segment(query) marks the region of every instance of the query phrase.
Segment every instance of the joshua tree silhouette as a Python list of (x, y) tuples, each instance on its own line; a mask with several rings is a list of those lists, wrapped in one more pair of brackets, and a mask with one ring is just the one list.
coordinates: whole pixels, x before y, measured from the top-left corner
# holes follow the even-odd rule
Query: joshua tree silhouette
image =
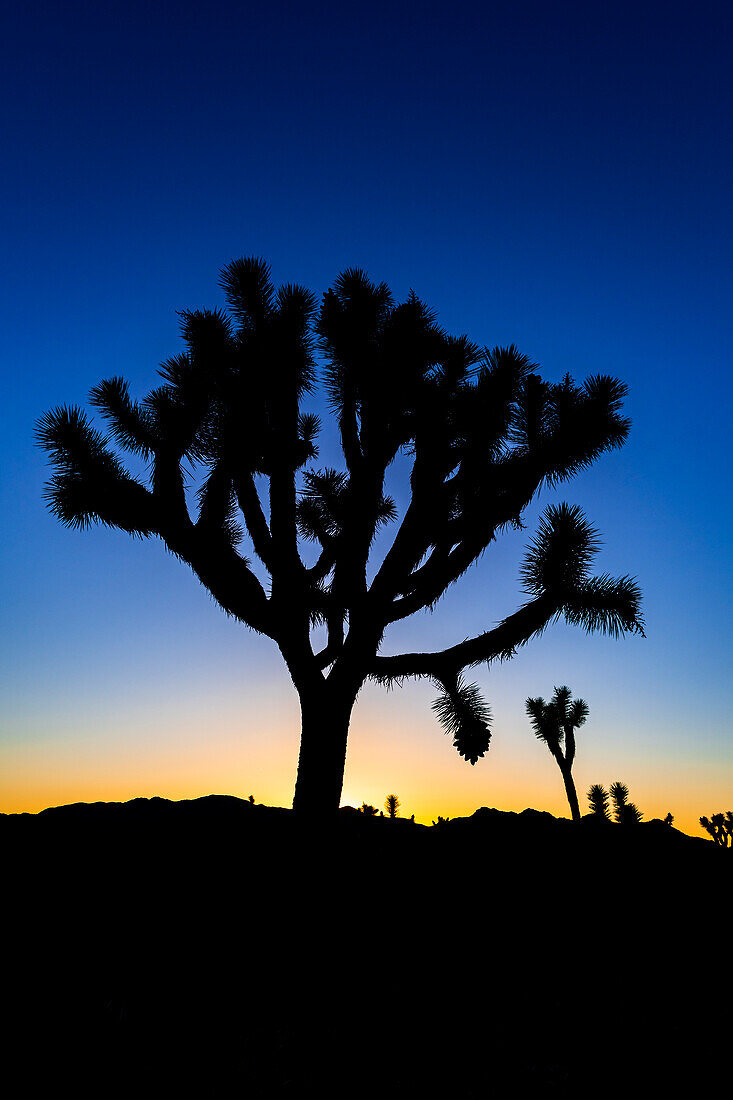
[[(506, 658), (560, 617), (591, 631), (643, 633), (639, 589), (633, 578), (589, 575), (599, 537), (577, 507), (548, 507), (527, 552), (521, 574), (528, 600), (492, 629), (439, 652), (379, 655), (386, 627), (434, 604), (506, 527), (520, 527), (522, 513), (544, 485), (558, 485), (625, 441), (630, 425), (621, 412), (626, 387), (614, 378), (597, 375), (578, 385), (568, 376), (550, 385), (515, 347), (481, 350), (465, 337), (448, 337), (415, 294), (396, 305), (386, 284), (375, 285), (359, 270), (344, 271), (317, 307), (315, 296), (300, 286), (273, 287), (268, 266), (261, 259), (240, 259), (223, 268), (221, 283), (229, 308), (181, 313), (185, 351), (162, 365), (162, 383), (138, 404), (120, 376), (99, 383), (89, 396), (110, 429), (105, 437), (79, 408), (56, 407), (39, 421), (37, 435), (56, 469), (46, 489), (50, 508), (64, 524), (78, 529), (97, 522), (143, 537), (158, 536), (195, 574), (227, 613), (278, 644), (300, 698), (302, 727), (294, 806), (305, 813), (333, 813), (340, 802), (350, 715), (359, 690), (367, 677), (389, 686), (411, 677), (430, 677), (442, 691), (436, 710), (460, 754), (473, 763), (490, 747), (490, 712), (476, 688), (461, 679), (465, 668)], [(344, 469), (306, 467), (315, 457), (319, 419), (302, 406), (318, 381), (323, 382), (340, 438)], [(385, 476), (398, 451), (411, 457), (410, 496), (389, 551), (376, 562), (371, 549), (378, 530), (398, 519), (398, 510), (385, 491)], [(134, 477), (121, 461), (120, 448), (148, 462), (149, 483)], [(245, 537), (270, 577), (263, 585), (240, 550)], [(316, 544), (313, 565), (300, 554), (307, 542)], [(314, 643), (314, 627), (326, 630), (322, 649)]]
[(609, 799), (608, 793), (601, 784), (592, 784), (588, 790), (587, 795), (591, 814), (610, 822), (610, 816), (608, 807)]
[(624, 824), (638, 824), (642, 819), (643, 815), (638, 809), (635, 804), (628, 802), (628, 787), (620, 781), (615, 781), (610, 788), (610, 794), (614, 807), (614, 818), (617, 823)]
[(699, 817), (700, 824), (710, 835), (716, 844), (726, 848), (733, 843), (733, 811), (730, 810), (725, 813), (714, 813), (710, 820), (705, 816)]
[(385, 801), (385, 810), (387, 810), (388, 816), (393, 819), (399, 816), (400, 800), (395, 794), (389, 794)]
[(526, 711), (536, 737), (546, 743), (551, 753), (558, 763), (563, 779), (573, 821), (579, 821), (581, 816), (572, 771), (576, 749), (574, 731), (584, 724), (588, 715), (588, 707), (585, 701), (581, 699), (572, 700), (571, 691), (567, 686), (556, 688), (551, 701), (547, 704), (542, 697), (526, 699)]

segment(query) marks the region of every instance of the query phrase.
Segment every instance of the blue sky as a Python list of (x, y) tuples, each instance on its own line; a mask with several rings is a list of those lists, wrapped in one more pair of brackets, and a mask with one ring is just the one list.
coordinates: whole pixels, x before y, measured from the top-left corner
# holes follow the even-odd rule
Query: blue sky
[[(731, 9), (728, 4), (519, 4), (486, 5), (300, 5), (32, 4), (5, 16), (2, 74), (6, 171), (0, 180), (4, 248), (3, 312), (3, 656), (2, 809), (39, 808), (48, 802), (160, 793), (181, 796), (221, 789), (287, 803), (295, 774), (298, 714), (287, 676), (270, 644), (225, 620), (191, 576), (158, 545), (134, 543), (120, 533), (63, 531), (43, 508), (44, 459), (32, 446), (33, 421), (45, 408), (83, 400), (98, 379), (121, 372), (139, 393), (154, 385), (156, 364), (179, 349), (176, 309), (218, 304), (217, 271), (234, 256), (259, 253), (271, 262), (274, 278), (324, 291), (343, 267), (359, 264), (402, 296), (412, 287), (437, 310), (444, 326), (488, 345), (516, 343), (551, 377), (609, 372), (628, 382), (634, 427), (627, 446), (551, 496), (580, 504), (605, 535), (601, 568), (637, 574), (645, 591), (648, 638), (615, 642), (557, 627), (503, 668), (478, 675), (496, 715), (493, 749), (474, 770), (459, 759), (433, 721), (425, 684), (390, 696), (368, 687), (355, 715), (345, 788), (354, 801), (396, 790), (424, 816), (483, 804), (563, 810), (559, 774), (528, 730), (522, 700), (566, 681), (592, 708), (576, 767), (580, 783), (625, 778), (647, 816), (671, 809), (687, 824), (733, 800), (733, 753), (726, 683), (731, 654), (730, 541), (731, 273)], [(513, 534), (492, 550), (428, 619), (402, 624), (389, 642), (396, 647), (456, 640), (514, 609), (522, 538)]]

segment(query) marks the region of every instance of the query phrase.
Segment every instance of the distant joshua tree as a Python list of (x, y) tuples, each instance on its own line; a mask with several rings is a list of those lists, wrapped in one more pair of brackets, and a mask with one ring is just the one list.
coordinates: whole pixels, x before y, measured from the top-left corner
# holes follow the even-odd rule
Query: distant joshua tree
[(615, 781), (610, 788), (610, 794), (614, 809), (614, 818), (617, 823), (624, 824), (637, 824), (642, 820), (643, 815), (638, 809), (635, 804), (628, 802), (629, 791), (627, 786), (619, 781)]
[(669, 811), (664, 819), (664, 824), (671, 827), (674, 820), (674, 815)]
[(433, 826), (439, 826), (445, 824), (450, 821), (450, 817), (443, 817), (439, 815), (437, 821), (433, 820), (432, 823)]
[(376, 807), (365, 802), (364, 801), (358, 811), (369, 817), (378, 815), (378, 811)]
[(589, 712), (587, 703), (581, 699), (571, 700), (571, 691), (566, 685), (556, 689), (552, 699), (547, 705), (542, 697), (526, 699), (526, 711), (537, 739), (544, 741), (557, 762), (562, 774), (573, 821), (579, 821), (581, 816), (572, 771), (576, 748), (574, 732), (585, 723)]
[(385, 801), (385, 808), (390, 818), (393, 819), (399, 816), (400, 801), (396, 794), (389, 794)]
[[(564, 503), (547, 508), (520, 568), (526, 601), (495, 626), (437, 652), (379, 653), (388, 627), (433, 606), (506, 530), (523, 528), (522, 515), (544, 487), (564, 483), (625, 442), (630, 424), (622, 409), (627, 387), (611, 376), (593, 376), (578, 385), (569, 375), (551, 384), (516, 346), (484, 349), (440, 329), (432, 310), (413, 293), (397, 304), (385, 283), (374, 284), (361, 269), (345, 270), (321, 300), (297, 284), (274, 287), (265, 261), (251, 257), (231, 262), (220, 277), (228, 308), (182, 312), (183, 350), (161, 366), (162, 383), (137, 402), (123, 377), (108, 378), (93, 388), (89, 399), (108, 427), (105, 435), (80, 407), (55, 407), (39, 420), (37, 437), (54, 467), (46, 492), (50, 509), (64, 525), (81, 530), (98, 523), (143, 538), (156, 537), (191, 570), (229, 616), (277, 643), (300, 699), (301, 743), (293, 806), (301, 815), (337, 814), (341, 796), (351, 711), (366, 679), (391, 687), (411, 678), (429, 678), (441, 694), (439, 714), (461, 756), (473, 764), (490, 749), (490, 712), (474, 685), (464, 683), (463, 670), (506, 659), (560, 618), (591, 632), (643, 634), (640, 588), (630, 576), (591, 575), (599, 537), (579, 508)], [(340, 469), (316, 465), (321, 420), (306, 405), (318, 385), (340, 442)], [(398, 453), (411, 457), (409, 500), (402, 513), (387, 493), (387, 475)], [(391, 548), (375, 560), (375, 535), (392, 524)], [(123, 462), (125, 451), (139, 462), (139, 477)]]
[(699, 817), (700, 824), (710, 835), (716, 844), (723, 847), (729, 847), (733, 842), (733, 811), (730, 810), (725, 813), (714, 813), (710, 820), (705, 816)]
[(610, 822), (609, 803), (609, 794), (601, 784), (592, 784), (588, 790), (587, 795), (591, 814)]

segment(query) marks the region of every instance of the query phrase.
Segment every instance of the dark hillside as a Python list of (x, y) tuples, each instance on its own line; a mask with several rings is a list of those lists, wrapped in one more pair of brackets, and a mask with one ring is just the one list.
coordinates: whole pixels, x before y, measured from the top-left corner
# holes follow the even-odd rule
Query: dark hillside
[(614, 1083), (652, 1096), (685, 1085), (694, 1093), (713, 1080), (725, 1049), (731, 962), (724, 932), (729, 915), (733, 853), (654, 821), (625, 827), (585, 819), (578, 825), (533, 810), (514, 815), (487, 809), (433, 828), (343, 810), (331, 825), (303, 827), (290, 812), (219, 795), (188, 802), (138, 799), (124, 804), (83, 804), (0, 818), (7, 901), (6, 1068), (21, 1067), (29, 1094), (44, 1084), (71, 1084), (78, 1096), (120, 1088), (135, 1095), (195, 1090), (212, 1097), (236, 1090), (246, 1096), (373, 1096), (389, 1088), (402, 1096), (569, 1096), (614, 1092)]

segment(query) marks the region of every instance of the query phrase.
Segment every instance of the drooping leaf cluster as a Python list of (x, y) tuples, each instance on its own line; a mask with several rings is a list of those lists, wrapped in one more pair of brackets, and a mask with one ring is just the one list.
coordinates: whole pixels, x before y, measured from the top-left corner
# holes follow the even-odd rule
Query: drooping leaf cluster
[(488, 704), (484, 701), (476, 684), (465, 684), (459, 676), (455, 681), (445, 686), (445, 691), (432, 703), (432, 708), (445, 732), (453, 739), (453, 744), (463, 758), (473, 764), (488, 751), (491, 738), (491, 710)]

